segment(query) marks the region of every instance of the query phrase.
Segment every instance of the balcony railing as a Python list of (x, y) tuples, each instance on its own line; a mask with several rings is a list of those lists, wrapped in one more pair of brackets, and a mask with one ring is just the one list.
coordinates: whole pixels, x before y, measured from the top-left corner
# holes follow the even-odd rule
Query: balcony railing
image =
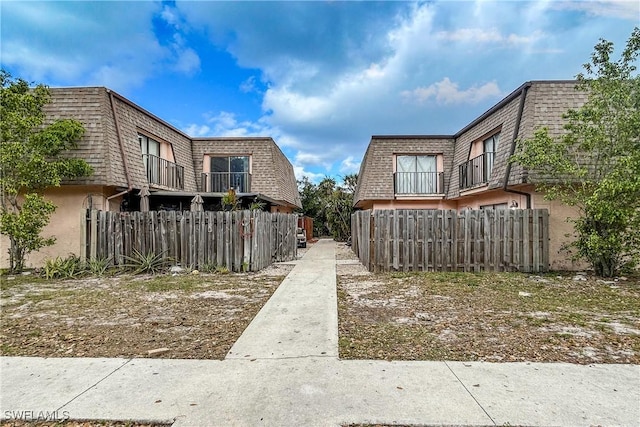
[(207, 192), (214, 192), (221, 193), (226, 192), (231, 188), (240, 193), (246, 193), (251, 191), (251, 174), (247, 172), (211, 172), (207, 173), (202, 173), (201, 182), (202, 191)]
[(444, 193), (444, 181), (442, 172), (396, 172), (394, 175), (394, 193), (400, 195), (417, 195), (440, 194)]
[(486, 152), (460, 165), (459, 166), (459, 188), (464, 189), (471, 188), (478, 185), (487, 183), (489, 181), (493, 167), (495, 155), (495, 152)]
[(145, 154), (142, 156), (146, 171), (149, 184), (154, 184), (180, 190), (184, 190), (184, 167), (175, 163), (151, 154)]

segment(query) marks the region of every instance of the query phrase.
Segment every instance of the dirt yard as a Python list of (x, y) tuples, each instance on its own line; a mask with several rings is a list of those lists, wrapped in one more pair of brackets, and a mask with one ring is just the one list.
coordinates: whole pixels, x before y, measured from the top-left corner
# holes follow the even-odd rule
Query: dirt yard
[(485, 274), (460, 273), (370, 274), (360, 265), (349, 263), (356, 258), (348, 248), (340, 246), (338, 250), (338, 280), (340, 357), (352, 359), (424, 360), (480, 360), (494, 362), (533, 361), (537, 362), (604, 363), (640, 363), (640, 278), (623, 278), (613, 281), (605, 281), (585, 275), (568, 275), (550, 274), (542, 276), (515, 273)]
[(61, 421), (40, 421), (36, 422), (32, 421), (12, 420), (6, 420), (1, 422), (0, 421), (0, 426), (5, 427), (168, 427), (171, 425), (165, 424), (155, 424), (141, 423), (126, 421), (77, 421), (73, 420)]
[[(337, 253), (340, 348), (341, 357), (350, 359), (523, 361), (589, 363), (640, 363), (640, 278), (604, 281), (584, 275), (469, 274), (463, 273), (370, 274), (357, 260), (349, 248), (339, 243)], [(60, 281), (48, 281), (30, 276), (2, 277), (0, 300), (0, 354), (10, 356), (81, 357), (144, 357), (222, 359), (249, 323), (293, 266), (279, 264), (258, 273), (145, 276), (126, 276)]]
[(222, 359), (253, 318), (293, 266), (278, 264), (257, 273), (233, 274), (197, 274), (150, 276), (119, 276), (103, 278), (56, 281), (24, 276), (2, 277), (0, 302), (1, 308), (0, 354), (7, 356), (82, 357), (146, 357), (200, 359)]

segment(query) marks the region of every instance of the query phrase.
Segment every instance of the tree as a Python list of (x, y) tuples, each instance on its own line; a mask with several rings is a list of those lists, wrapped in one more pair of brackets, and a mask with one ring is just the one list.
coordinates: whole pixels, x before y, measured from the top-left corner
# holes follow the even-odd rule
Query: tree
[(304, 214), (314, 219), (314, 235), (321, 235), (330, 234), (336, 241), (346, 241), (350, 235), (350, 217), (353, 210), (353, 194), (357, 180), (357, 174), (344, 176), (343, 186), (339, 186), (334, 178), (326, 177), (318, 184), (313, 184), (306, 176), (298, 183)]
[(613, 43), (601, 39), (594, 49), (590, 63), (584, 64), (584, 73), (578, 74), (576, 89), (588, 93), (587, 101), (581, 108), (568, 110), (564, 117), (567, 121), (564, 135), (552, 137), (546, 128), (538, 129), (531, 139), (519, 141), (516, 153), (511, 160), (533, 171), (532, 180), (543, 191), (547, 199), (558, 199), (579, 209), (579, 217), (573, 220), (577, 239), (571, 244), (576, 250), (576, 255), (588, 261), (599, 276), (614, 276), (624, 264), (637, 265), (640, 255), (640, 78), (636, 73), (635, 63), (640, 51), (640, 29), (635, 27), (618, 61), (610, 59), (614, 49)]
[(9, 256), (11, 272), (19, 272), (23, 269), (26, 256), (31, 252), (54, 243), (55, 238), (41, 238), (40, 233), (49, 222), (50, 217), (56, 206), (42, 197), (41, 192), (48, 187), (59, 186), (63, 179), (85, 176), (92, 173), (91, 167), (82, 159), (64, 157), (65, 152), (76, 147), (76, 141), (85, 133), (82, 124), (75, 120), (63, 119), (47, 124), (43, 107), (50, 102), (50, 94), (48, 88), (41, 84), (31, 88), (25, 80), (13, 77), (3, 69), (0, 73), (1, 86), (0, 91), (0, 185), (0, 233), (8, 236), (10, 241)]
[(336, 241), (347, 241), (351, 234), (351, 215), (354, 211), (353, 206), (353, 196), (357, 182), (357, 174), (353, 174), (344, 176), (342, 186), (335, 186), (328, 198), (326, 206), (328, 224), (331, 234)]

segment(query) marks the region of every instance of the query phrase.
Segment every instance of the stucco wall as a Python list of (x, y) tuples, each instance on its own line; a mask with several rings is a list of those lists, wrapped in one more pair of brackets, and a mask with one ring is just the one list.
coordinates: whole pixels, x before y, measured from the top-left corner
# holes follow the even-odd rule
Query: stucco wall
[(565, 250), (563, 250), (563, 246), (572, 241), (574, 232), (573, 225), (568, 219), (575, 218), (579, 215), (578, 209), (564, 204), (558, 201), (546, 201), (541, 193), (532, 193), (532, 202), (533, 208), (549, 210), (549, 223), (550, 235), (549, 248), (550, 268), (553, 270), (582, 270), (588, 268), (588, 264), (581, 262), (576, 262), (571, 260), (571, 255)]
[(487, 191), (483, 188), (477, 193), (470, 192), (468, 196), (455, 199), (458, 203), (458, 209), (461, 210), (470, 208), (473, 209), (479, 209), (483, 206), (506, 203), (509, 208), (514, 201), (518, 204), (518, 208), (526, 208), (526, 196), (506, 192), (502, 190)]
[[(65, 257), (71, 254), (79, 255), (81, 238), (80, 233), (80, 227), (83, 207), (88, 207), (88, 195), (92, 195), (92, 203), (94, 208), (104, 210), (107, 202), (107, 198), (112, 192), (104, 187), (98, 186), (77, 186), (67, 185), (63, 187), (48, 189), (43, 196), (54, 203), (58, 207), (52, 215), (49, 225), (43, 230), (42, 237), (56, 237), (55, 245), (43, 248), (38, 252), (34, 252), (29, 255), (26, 262), (26, 267), (30, 268), (41, 267), (46, 259), (55, 258), (56, 256)], [(1, 251), (0, 267), (6, 269), (9, 265), (8, 250), (10, 241), (3, 234), (0, 239)], [(112, 200), (110, 204), (111, 210), (118, 209), (120, 197), (118, 200)]]
[(368, 207), (368, 209), (378, 210), (389, 209), (456, 209), (456, 202), (440, 199), (431, 199), (417, 200), (413, 199), (409, 200), (403, 200), (400, 199), (396, 200), (381, 200), (373, 201), (372, 207)]

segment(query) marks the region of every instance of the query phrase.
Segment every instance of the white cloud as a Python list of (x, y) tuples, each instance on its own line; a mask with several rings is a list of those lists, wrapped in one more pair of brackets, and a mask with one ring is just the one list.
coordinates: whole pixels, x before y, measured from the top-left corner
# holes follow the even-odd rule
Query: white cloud
[(178, 13), (176, 9), (165, 4), (160, 15), (163, 20), (167, 23), (177, 28), (181, 26), (182, 19), (180, 18)]
[(256, 135), (256, 130), (258, 133), (261, 129), (256, 129), (256, 125), (248, 121), (237, 121), (235, 113), (223, 111), (216, 115), (208, 118), (207, 122), (213, 126), (211, 130), (212, 134), (216, 136), (245, 136)]
[(302, 151), (298, 151), (294, 158), (294, 162), (299, 165), (307, 165), (305, 166), (323, 164), (327, 168), (331, 167), (331, 163), (327, 161), (328, 153), (314, 153)]
[(341, 162), (339, 170), (341, 174), (345, 175), (350, 174), (358, 173), (359, 171), (361, 162), (358, 161), (354, 161), (354, 156), (349, 156)]
[(257, 77), (253, 76), (248, 77), (245, 81), (241, 83), (240, 88), (239, 86), (240, 91), (244, 93), (257, 92), (256, 83), (256, 78)]
[(187, 74), (191, 74), (200, 71), (200, 59), (197, 53), (193, 49), (189, 48), (175, 47), (176, 53), (177, 58), (176, 63), (174, 68), (178, 71)]
[(503, 95), (496, 82), (490, 82), (480, 86), (473, 86), (465, 90), (459, 90), (458, 84), (453, 82), (447, 77), (442, 80), (426, 87), (419, 87), (409, 91), (403, 91), (402, 96), (408, 101), (423, 104), (431, 99), (435, 99), (440, 104), (476, 104), (487, 99), (493, 98), (497, 99)]
[(640, 3), (635, 0), (623, 0), (595, 1), (591, 0), (587, 1), (565, 1), (553, 2), (552, 6), (558, 9), (578, 10), (583, 11), (592, 16), (613, 17), (628, 20), (637, 23), (640, 19)]
[(313, 183), (317, 184), (318, 183), (327, 176), (325, 173), (317, 173), (306, 170), (302, 165), (296, 165), (294, 162), (293, 167), (296, 180), (301, 180), (306, 177)]
[[(1, 55), (3, 65), (13, 67), (22, 78), (37, 81), (45, 81), (52, 85), (104, 85), (125, 93), (131, 88), (140, 86), (148, 79), (167, 69), (190, 76), (200, 70), (200, 59), (196, 51), (188, 45), (180, 32), (187, 27), (175, 9), (152, 2), (136, 2), (134, 7), (126, 2), (3, 2), (2, 7), (2, 38)], [(174, 30), (166, 42), (159, 40), (154, 31), (152, 19), (157, 15)]]
[(506, 34), (501, 33), (497, 28), (484, 29), (480, 28), (462, 28), (452, 31), (442, 31), (437, 33), (436, 37), (441, 40), (459, 42), (487, 43), (491, 43), (503, 45), (513, 46), (517, 45), (530, 44), (544, 37), (544, 34), (540, 31), (535, 31), (529, 35), (519, 35), (514, 33)]
[(199, 137), (206, 136), (210, 135), (211, 130), (209, 126), (205, 125), (189, 124), (191, 125), (186, 126), (183, 130), (186, 134), (192, 137)]
[(151, 28), (151, 17), (159, 10), (156, 3), (140, 3), (133, 7), (122, 4), (106, 2), (2, 2), (2, 63), (15, 68), (20, 75), (29, 80), (46, 81), (51, 84), (94, 85), (106, 85), (118, 90), (141, 84), (165, 58), (166, 52), (158, 43)]
[(178, 10), (165, 4), (160, 16), (165, 22), (174, 32), (169, 46), (172, 52), (174, 64), (173, 69), (178, 72), (190, 75), (200, 71), (201, 62), (199, 56), (196, 51), (187, 45), (187, 41), (181, 32), (188, 28)]

